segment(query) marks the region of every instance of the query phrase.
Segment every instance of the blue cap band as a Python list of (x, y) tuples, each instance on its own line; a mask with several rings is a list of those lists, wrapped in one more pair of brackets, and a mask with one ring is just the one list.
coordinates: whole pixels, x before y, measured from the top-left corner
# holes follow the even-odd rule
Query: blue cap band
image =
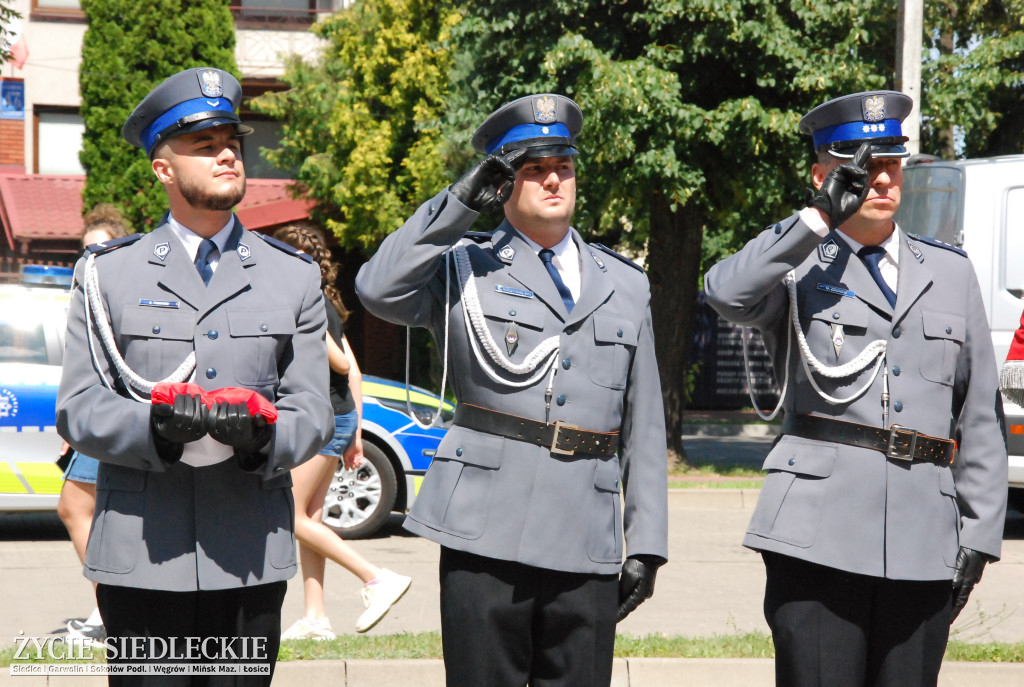
[(872, 123), (860, 121), (845, 123), (823, 128), (813, 133), (812, 137), (815, 147), (825, 146), (838, 141), (850, 141), (876, 138), (899, 137), (903, 136), (900, 121), (895, 119), (887, 119), (883, 121)]
[(222, 111), (235, 117), (231, 101), (224, 97), (214, 98), (202, 97), (179, 103), (152, 122), (142, 133), (140, 138), (148, 155), (159, 134), (182, 118), (199, 113), (213, 111)]
[(549, 124), (542, 124), (530, 123), (518, 125), (512, 128), (502, 136), (492, 140), (486, 147), (486, 153), (489, 154), (503, 145), (519, 141), (536, 138), (551, 137), (572, 138), (566, 125), (560, 122)]

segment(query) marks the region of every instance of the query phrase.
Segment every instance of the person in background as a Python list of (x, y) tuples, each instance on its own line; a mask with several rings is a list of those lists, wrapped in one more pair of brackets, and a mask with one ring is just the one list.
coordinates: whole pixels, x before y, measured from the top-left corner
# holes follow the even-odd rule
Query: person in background
[(333, 639), (335, 635), (326, 612), (323, 588), (326, 558), (334, 561), (363, 581), (362, 597), (366, 609), (356, 622), (355, 631), (362, 633), (374, 627), (409, 588), (412, 579), (371, 564), (321, 521), (323, 502), (340, 458), (347, 470), (358, 469), (364, 462), (360, 425), (362, 410), (361, 373), (344, 333), (344, 324), (348, 313), (335, 286), (339, 267), (331, 261), (330, 251), (316, 230), (298, 225), (289, 225), (275, 231), (274, 237), (308, 254), (320, 268), (328, 321), (327, 336), (331, 399), (335, 414), (335, 431), (332, 439), (318, 456), (292, 470), (296, 520), (295, 529), (302, 571), (305, 606), (304, 616), (282, 633), (282, 639)]
[[(80, 561), (84, 563), (86, 546), (91, 527), (96, 498), (95, 487), (98, 463), (96, 459), (72, 451), (58, 503), (58, 514), (67, 529), (76, 553)], [(81, 236), (82, 248), (128, 235), (127, 222), (120, 211), (112, 204), (102, 203), (97, 205), (83, 217), (83, 228)], [(68, 636), (92, 641), (101, 645), (106, 636), (99, 610), (97, 606), (87, 618), (69, 620), (67, 624)], [(61, 451), (62, 455), (71, 448), (65, 441)]]

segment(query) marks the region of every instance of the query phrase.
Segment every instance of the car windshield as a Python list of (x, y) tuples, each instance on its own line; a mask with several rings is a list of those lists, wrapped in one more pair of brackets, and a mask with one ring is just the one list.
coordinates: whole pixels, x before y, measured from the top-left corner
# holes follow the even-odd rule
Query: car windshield
[(901, 206), (895, 218), (897, 223), (906, 230), (956, 246), (962, 245), (963, 239), (958, 227), (962, 226), (959, 220), (963, 202), (963, 173), (957, 168), (921, 164), (905, 167)]
[(0, 363), (48, 364), (43, 322), (39, 311), (26, 307), (22, 307), (12, 299), (6, 299), (0, 313)]

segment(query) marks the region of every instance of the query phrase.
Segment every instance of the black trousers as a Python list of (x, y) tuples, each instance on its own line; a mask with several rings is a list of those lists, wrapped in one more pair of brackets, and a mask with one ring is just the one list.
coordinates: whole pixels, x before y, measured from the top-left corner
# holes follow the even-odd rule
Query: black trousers
[(618, 576), (568, 573), (483, 557), (442, 547), (440, 561), (442, 639), (448, 687), (556, 687), (605, 687), (610, 685), (618, 598)]
[(147, 664), (225, 664), (255, 666), (269, 665), (269, 674), (208, 674), (202, 675), (110, 674), (107, 682), (113, 687), (153, 686), (170, 687), (198, 686), (205, 687), (253, 687), (270, 685), (280, 645), (281, 607), (288, 584), (282, 581), (263, 585), (222, 590), (186, 592), (173, 592), (97, 584), (97, 600), (107, 633), (107, 663), (111, 665)]
[(951, 612), (952, 589), (950, 580), (928, 581), (892, 580), (850, 573), (769, 552), (762, 552), (767, 574), (764, 612), (773, 636), (776, 652), (776, 684), (780, 687), (935, 687), (948, 638)]

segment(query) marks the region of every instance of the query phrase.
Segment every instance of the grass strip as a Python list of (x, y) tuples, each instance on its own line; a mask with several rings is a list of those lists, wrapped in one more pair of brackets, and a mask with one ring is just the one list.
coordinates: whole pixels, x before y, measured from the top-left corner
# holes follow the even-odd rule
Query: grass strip
[[(385, 635), (340, 635), (332, 641), (298, 640), (283, 642), (279, 655), (279, 661), (376, 659), (380, 660), (442, 658), (441, 636), (438, 632), (387, 634)], [(755, 631), (720, 635), (694, 637), (652, 634), (641, 636), (622, 634), (616, 635), (615, 656), (621, 658), (774, 658), (774, 648), (770, 634)], [(1024, 642), (1010, 643), (976, 643), (951, 640), (944, 655), (947, 661), (1013, 663), (1024, 663)], [(13, 662), (64, 663), (44, 655), (39, 661), (12, 661), (16, 648), (0, 650), (0, 667), (8, 667)], [(102, 652), (97, 650), (93, 662), (102, 662)], [(91, 661), (65, 659), (68, 662), (82, 663)]]

